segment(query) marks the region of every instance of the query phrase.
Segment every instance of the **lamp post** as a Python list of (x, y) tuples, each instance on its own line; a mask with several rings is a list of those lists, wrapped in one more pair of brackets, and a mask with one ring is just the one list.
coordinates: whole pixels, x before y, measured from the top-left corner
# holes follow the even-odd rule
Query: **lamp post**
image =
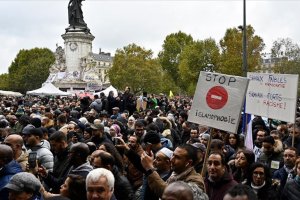
[(243, 0), (243, 30), (242, 28), (243, 34), (243, 69), (242, 67), (243, 71), (243, 76), (246, 77), (247, 75), (247, 69), (248, 71), (247, 62), (247, 41), (246, 34), (247, 30), (246, 19), (246, 0)]
[[(243, 0), (243, 24), (242, 28), (241, 26), (238, 27), (242, 30), (243, 36), (243, 46), (242, 44), (243, 52), (243, 64), (242, 68), (243, 76), (246, 77), (247, 77), (247, 69), (248, 71), (247, 62), (247, 39), (246, 34), (247, 30), (246, 19), (246, 0)], [(243, 121), (242, 130), (246, 138), (247, 138), (247, 121), (247, 117), (245, 105), (244, 103), (243, 112)]]

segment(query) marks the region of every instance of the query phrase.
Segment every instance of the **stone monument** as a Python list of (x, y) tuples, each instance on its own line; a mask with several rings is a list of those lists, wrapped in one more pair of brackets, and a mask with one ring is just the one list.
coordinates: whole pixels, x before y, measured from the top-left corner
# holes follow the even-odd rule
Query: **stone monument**
[(51, 82), (56, 86), (63, 90), (99, 90), (109, 85), (109, 79), (108, 81), (107, 71), (112, 65), (112, 58), (109, 53), (105, 53), (100, 50), (98, 55), (92, 52), (92, 42), (95, 37), (90, 32), (90, 30), (84, 20), (83, 13), (81, 8), (82, 4), (81, 5), (82, 0), (70, 0), (68, 6), (68, 11), (69, 27), (65, 28), (65, 33), (61, 36), (64, 40), (64, 49), (60, 46), (57, 45), (55, 55), (55, 61), (50, 69), (50, 74), (46, 82)]

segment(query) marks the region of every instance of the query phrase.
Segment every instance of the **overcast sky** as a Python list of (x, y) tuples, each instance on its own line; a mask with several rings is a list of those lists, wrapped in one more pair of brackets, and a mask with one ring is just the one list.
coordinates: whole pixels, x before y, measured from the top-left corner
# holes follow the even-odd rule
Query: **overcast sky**
[[(180, 31), (190, 34), (196, 40), (202, 40), (210, 37), (214, 38), (217, 42), (223, 37), (227, 28), (236, 27), (243, 24), (243, 0), (196, 0), (192, 1), (148, 0), (137, 0), (133, 1), (123, 0), (116, 1), (108, 0), (85, 0), (82, 4), (84, 19), (95, 38), (93, 42), (93, 52), (97, 53), (101, 47), (102, 51), (114, 53), (117, 48), (121, 48), (131, 43), (135, 43), (147, 49), (152, 49), (156, 55), (161, 50), (164, 39), (167, 35)], [(9, 66), (16, 56), (20, 49), (30, 49), (36, 47), (42, 48), (46, 47), (55, 52), (56, 44), (63, 46), (63, 40), (61, 36), (65, 31), (68, 26), (68, 14), (67, 7), (69, 0), (0, 0), (0, 73), (7, 73)], [(251, 24), (254, 28), (257, 35), (261, 36), (267, 45), (265, 51), (269, 52), (273, 42), (279, 38), (290, 38), (295, 42), (300, 44), (300, 31), (299, 24), (300, 14), (299, 10), (300, 6), (300, 1), (277, 0), (259, 1), (247, 0), (247, 24)]]

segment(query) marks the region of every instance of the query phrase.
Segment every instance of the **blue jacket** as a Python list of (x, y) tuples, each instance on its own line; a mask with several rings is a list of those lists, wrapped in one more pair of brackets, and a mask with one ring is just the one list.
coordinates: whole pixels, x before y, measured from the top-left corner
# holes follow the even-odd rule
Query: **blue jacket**
[(12, 176), (20, 172), (22, 172), (22, 169), (20, 165), (17, 161), (13, 160), (12, 161), (5, 165), (0, 171), (0, 199), (3, 200), (7, 200), (8, 198), (8, 190), (4, 188), (7, 183), (8, 183)]
[(281, 168), (275, 171), (272, 178), (275, 179), (281, 180), (280, 181), (280, 186), (279, 191), (281, 192), (283, 189), (285, 185), (287, 180), (288, 174), (284, 168), (285, 167), (281, 167)]

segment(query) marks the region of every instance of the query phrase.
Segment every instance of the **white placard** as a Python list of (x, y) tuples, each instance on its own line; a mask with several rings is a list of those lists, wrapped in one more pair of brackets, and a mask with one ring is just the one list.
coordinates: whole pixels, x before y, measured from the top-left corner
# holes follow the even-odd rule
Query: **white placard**
[(288, 122), (294, 123), (295, 117), (297, 97), (298, 79), (298, 75), (284, 74), (275, 74), (253, 73), (248, 72), (247, 76), (250, 80), (247, 93), (246, 94), (246, 112), (252, 114), (262, 116), (269, 118), (276, 119)]
[(189, 113), (188, 121), (196, 123), (231, 132), (236, 133), (240, 120), (241, 110), (243, 103), (249, 80), (247, 78), (222, 74), (205, 72), (200, 72), (200, 73), (191, 109)]

